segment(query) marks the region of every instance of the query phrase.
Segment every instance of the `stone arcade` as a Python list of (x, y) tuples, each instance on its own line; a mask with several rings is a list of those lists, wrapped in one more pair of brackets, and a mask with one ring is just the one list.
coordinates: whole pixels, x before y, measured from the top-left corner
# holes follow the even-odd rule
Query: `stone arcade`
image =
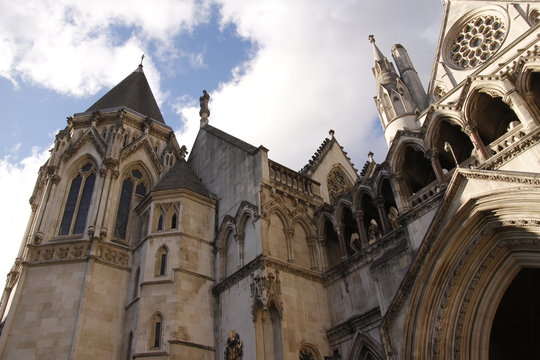
[(403, 45), (393, 46), (391, 63), (370, 35), (374, 58), (375, 101), (389, 148), (385, 161), (377, 164), (371, 154), (359, 174), (331, 131), (304, 169), (296, 172), (268, 158), (266, 148), (251, 145), (210, 125), (207, 92), (201, 98), (201, 128), (188, 157), (163, 119), (141, 66), (88, 109), (69, 118), (67, 127), (58, 133), (49, 159), (40, 170), (31, 202), (32, 212), (27, 230), (1, 299), (0, 359), (262, 359), (266, 360), (467, 359), (540, 359), (540, 146), (540, 3), (536, 1), (447, 0), (430, 83), (425, 91)]

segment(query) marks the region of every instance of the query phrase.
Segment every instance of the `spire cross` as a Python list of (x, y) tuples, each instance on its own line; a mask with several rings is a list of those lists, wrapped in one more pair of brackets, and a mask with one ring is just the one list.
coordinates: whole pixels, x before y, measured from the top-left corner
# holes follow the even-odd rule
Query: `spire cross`
[(143, 53), (141, 57), (141, 61), (139, 65), (141, 68), (142, 66), (142, 64), (145, 56), (144, 55)]
[(373, 44), (374, 42), (375, 44), (375, 39), (374, 35), (369, 35), (368, 38), (369, 42)]

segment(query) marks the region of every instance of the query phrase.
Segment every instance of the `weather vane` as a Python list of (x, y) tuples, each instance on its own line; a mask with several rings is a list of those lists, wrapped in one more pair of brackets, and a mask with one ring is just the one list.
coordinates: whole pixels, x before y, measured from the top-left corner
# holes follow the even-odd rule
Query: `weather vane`
[(141, 59), (141, 61), (139, 65), (140, 66), (142, 67), (142, 65), (144, 58), (144, 54), (142, 54)]

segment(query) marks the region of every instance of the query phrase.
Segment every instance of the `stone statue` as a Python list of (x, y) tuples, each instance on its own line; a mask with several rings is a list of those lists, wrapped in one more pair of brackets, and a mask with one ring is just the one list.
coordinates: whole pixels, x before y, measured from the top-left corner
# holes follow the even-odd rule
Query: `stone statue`
[(380, 232), (378, 227), (378, 223), (373, 219), (372, 218), (368, 229), (369, 242), (370, 244), (376, 241), (381, 237)]
[(210, 113), (208, 105), (210, 97), (206, 90), (203, 90), (203, 95), (199, 98), (200, 104), (200, 110), (199, 115), (203, 118), (208, 118), (210, 114)]
[(227, 340), (227, 344), (225, 352), (225, 360), (241, 360), (243, 355), (243, 344), (238, 333), (232, 329)]
[(353, 248), (354, 253), (358, 253), (356, 252), (360, 251), (360, 241), (358, 233), (355, 232), (351, 234), (349, 244), (351, 248), (352, 250)]
[(390, 223), (392, 230), (396, 230), (399, 226), (398, 221), (399, 213), (397, 209), (395, 207), (391, 206), (388, 213), (388, 217), (390, 221)]

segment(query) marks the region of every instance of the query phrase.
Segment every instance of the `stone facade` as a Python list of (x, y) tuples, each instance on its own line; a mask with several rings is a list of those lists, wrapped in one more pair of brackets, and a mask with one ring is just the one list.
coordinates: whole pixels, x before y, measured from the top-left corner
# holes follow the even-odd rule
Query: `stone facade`
[(305, 167), (298, 172), (269, 159), (265, 147), (255, 147), (210, 125), (207, 92), (201, 98), (201, 127), (189, 158), (161, 117), (141, 66), (90, 108), (69, 118), (67, 127), (58, 134), (49, 160), (40, 170), (31, 202), (32, 213), (21, 249), (8, 279), (0, 304), (2, 316), (0, 359), (263, 359), (267, 360), (452, 359), (492, 359), (539, 358), (540, 348), (536, 343), (540, 306), (540, 177), (540, 31), (538, 2), (447, 0), (432, 76), (425, 92), (404, 46), (396, 45), (391, 49), (395, 65), (386, 58), (370, 35), (374, 56), (375, 100), (390, 151), (382, 163), (376, 163), (371, 153), (359, 173), (331, 131)]

